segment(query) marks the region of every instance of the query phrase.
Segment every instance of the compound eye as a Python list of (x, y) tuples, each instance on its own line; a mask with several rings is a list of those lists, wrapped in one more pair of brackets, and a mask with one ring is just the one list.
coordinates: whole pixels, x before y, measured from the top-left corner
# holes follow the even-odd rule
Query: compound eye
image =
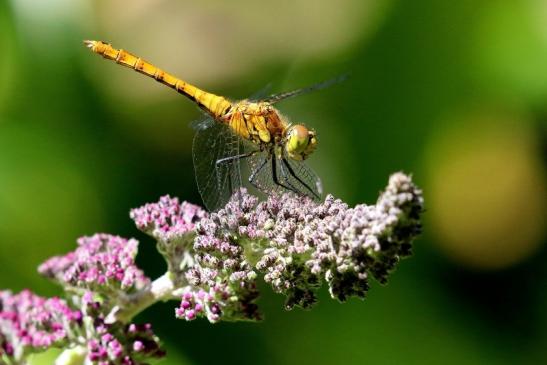
[(287, 138), (285, 147), (288, 154), (291, 159), (302, 160), (306, 158), (309, 153), (308, 151), (310, 147), (310, 141), (314, 142), (313, 141), (314, 133), (309, 131), (307, 128), (302, 125), (295, 125), (290, 127)]
[(295, 150), (299, 150), (303, 149), (307, 146), (309, 139), (310, 135), (309, 134), (309, 130), (305, 127), (301, 125), (296, 125), (292, 127), (291, 132), (290, 138), (295, 146)]

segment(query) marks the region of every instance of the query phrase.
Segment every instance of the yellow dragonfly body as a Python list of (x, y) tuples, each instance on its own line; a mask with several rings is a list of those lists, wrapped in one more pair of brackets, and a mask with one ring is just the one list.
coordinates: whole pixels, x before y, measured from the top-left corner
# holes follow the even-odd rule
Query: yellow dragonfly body
[(306, 88), (270, 96), (262, 100), (244, 100), (232, 102), (225, 98), (205, 91), (164, 71), (139, 57), (100, 41), (83, 41), (92, 51), (108, 59), (146, 75), (186, 96), (206, 112), (207, 118), (195, 126), (196, 132), (193, 147), (193, 157), (198, 188), (207, 208), (213, 211), (224, 205), (227, 201), (242, 185), (240, 166), (241, 161), (247, 161), (250, 171), (249, 182), (258, 189), (268, 194), (277, 190), (286, 190), (316, 198), (320, 198), (322, 191), (320, 180), (303, 162), (316, 148), (317, 141), (315, 132), (300, 124), (291, 124), (272, 104), (284, 99), (328, 86), (339, 80), (332, 80)]

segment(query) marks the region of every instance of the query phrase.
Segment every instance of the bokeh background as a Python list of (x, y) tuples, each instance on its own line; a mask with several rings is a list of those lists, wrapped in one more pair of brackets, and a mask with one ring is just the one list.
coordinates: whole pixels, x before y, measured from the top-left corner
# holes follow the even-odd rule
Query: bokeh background
[[(192, 131), (187, 124), (200, 114), (188, 100), (151, 80), (94, 56), (82, 46), (82, 39), (102, 39), (133, 52), (206, 89), (235, 98), (244, 98), (271, 82), (275, 91), (286, 91), (350, 71), (349, 80), (334, 87), (285, 102), (280, 108), (294, 120), (315, 127), (321, 144), (309, 162), (324, 180), (325, 190), (350, 203), (373, 202), (392, 171), (410, 171), (425, 194), (424, 234), (416, 241), (413, 258), (403, 261), (385, 288), (374, 283), (366, 300), (337, 304), (322, 290), (319, 303), (312, 311), (284, 311), (282, 298), (264, 287), (260, 303), (267, 319), (261, 323), (225, 323), (211, 325), (203, 319), (189, 323), (173, 319), (174, 302), (155, 306), (141, 315), (140, 320), (153, 321), (170, 354), (164, 364), (236, 363), (241, 364), (366, 364), (547, 364), (546, 168), (547, 122), (547, 2), (543, 0), (443, 0), (236, 1), (208, 0), (199, 1), (145, 0), (136, 2), (99, 0), (1, 0), (0, 5), (0, 288), (30, 288), (42, 295), (58, 295), (61, 290), (38, 276), (35, 267), (49, 256), (72, 250), (78, 236), (103, 231), (141, 239), (140, 263), (152, 277), (165, 269), (151, 242), (134, 228), (127, 211), (168, 193), (196, 203), (201, 203), (194, 181), (191, 154)], [(51, 353), (34, 363), (51, 364)]]

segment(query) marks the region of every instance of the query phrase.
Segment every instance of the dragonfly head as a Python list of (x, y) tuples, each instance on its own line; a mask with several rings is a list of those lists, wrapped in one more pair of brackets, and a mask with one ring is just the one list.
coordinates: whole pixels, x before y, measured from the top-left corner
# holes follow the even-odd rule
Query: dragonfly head
[(302, 125), (293, 125), (288, 128), (285, 139), (285, 149), (289, 157), (294, 160), (304, 160), (315, 150), (317, 142), (315, 131), (309, 129)]

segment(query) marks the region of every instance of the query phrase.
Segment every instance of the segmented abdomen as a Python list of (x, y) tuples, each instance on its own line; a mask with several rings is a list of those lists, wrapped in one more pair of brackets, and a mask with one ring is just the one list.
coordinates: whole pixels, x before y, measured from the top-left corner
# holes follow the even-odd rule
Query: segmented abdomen
[(164, 71), (139, 57), (121, 49), (115, 49), (110, 44), (99, 41), (85, 41), (84, 43), (94, 52), (102, 56), (107, 59), (112, 60), (119, 64), (133, 69), (138, 72), (148, 76), (165, 85), (166, 85), (189, 98), (209, 113), (216, 119), (221, 118), (230, 108), (232, 104), (223, 97), (202, 90)]

